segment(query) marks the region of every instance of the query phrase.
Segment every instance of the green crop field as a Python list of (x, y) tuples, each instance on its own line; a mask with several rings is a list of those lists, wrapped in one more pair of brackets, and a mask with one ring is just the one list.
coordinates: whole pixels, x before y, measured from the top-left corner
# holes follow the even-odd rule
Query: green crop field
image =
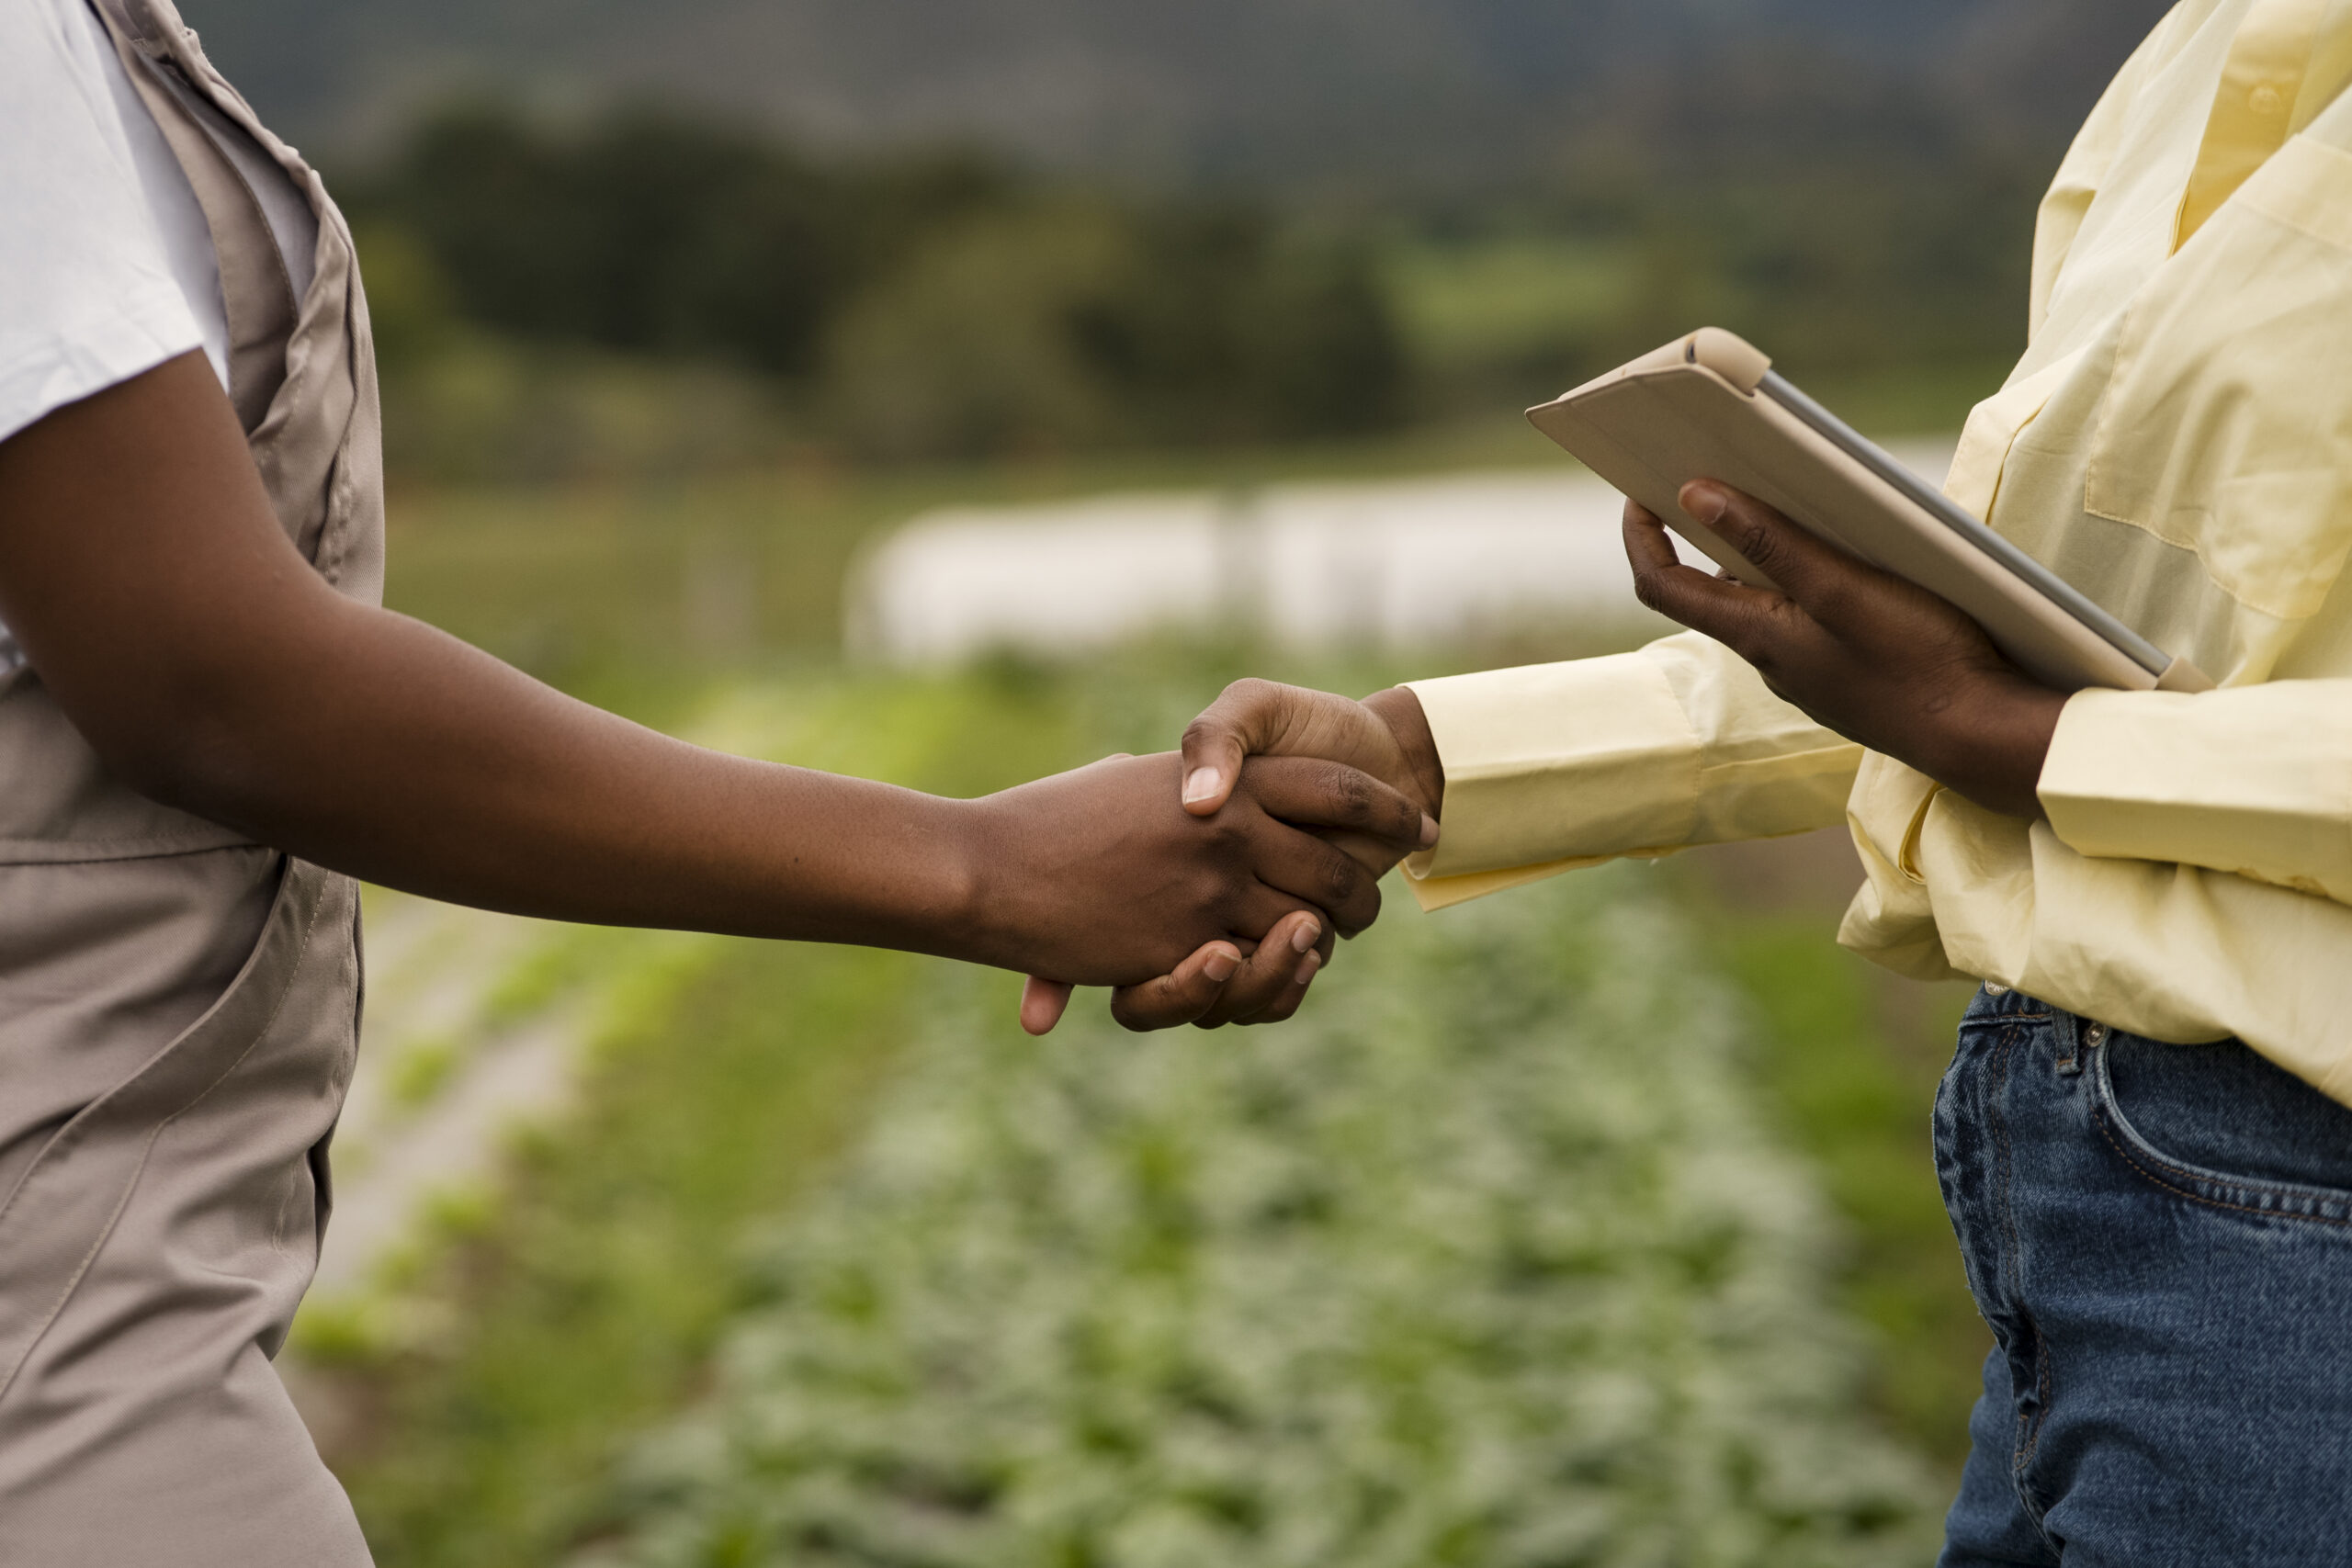
[[(476, 1011), (411, 1038), (371, 1039), (401, 1115), (424, 1115), (502, 1032), (578, 1020), (577, 1085), (560, 1110), (509, 1141), (491, 1177), (443, 1195), (359, 1293), (322, 1303), (297, 1326), (299, 1377), (338, 1416), (327, 1444), (385, 1567), (552, 1564), (1925, 1563), (1984, 1345), (1937, 1201), (1927, 1145), (1928, 1101), (1958, 998), (1881, 976), (1835, 948), (1836, 851), (1805, 845), (1804, 888), (1723, 856), (1599, 871), (1425, 918), (1392, 881), (1385, 922), (1345, 950), (1293, 1029), (1124, 1037), (1091, 998), (1043, 1045), (1012, 1028), (1016, 980), (901, 955), (660, 934), (554, 931), (495, 962)], [(939, 502), (1545, 459), (1501, 423), (1402, 448), (865, 477), (808, 468), (644, 486), (409, 493), (395, 499), (393, 602), (643, 720), (732, 750), (969, 795), (1116, 750), (1160, 750), (1227, 678), (1251, 671), (1362, 692), (1402, 676), (1603, 646), (1572, 627), (1524, 647), (1454, 650), (1408, 668), (1160, 643), (1069, 669), (1003, 660), (931, 677), (843, 671), (835, 658), (840, 572), (874, 525)]]

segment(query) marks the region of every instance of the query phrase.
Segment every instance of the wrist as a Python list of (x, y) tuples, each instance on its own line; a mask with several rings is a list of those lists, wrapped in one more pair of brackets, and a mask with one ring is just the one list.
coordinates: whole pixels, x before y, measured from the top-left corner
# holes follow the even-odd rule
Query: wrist
[(941, 801), (947, 809), (946, 854), (943, 856), (939, 927), (928, 950), (943, 956), (1001, 967), (1015, 968), (1023, 947), (1018, 902), (1023, 879), (1008, 871), (1016, 834), (998, 795)]
[(1409, 687), (1399, 685), (1374, 694), (1364, 699), (1363, 705), (1379, 718), (1390, 732), (1402, 761), (1403, 776), (1385, 781), (1414, 798), (1432, 818), (1441, 819), (1445, 781), (1443, 765), (1419, 700)]
[(1971, 704), (1966, 721), (1944, 728), (1942, 765), (1928, 770), (1931, 775), (1986, 809), (2028, 820), (2040, 818), (2039, 783), (2066, 698), (2064, 694), (2012, 674), (1991, 682)]

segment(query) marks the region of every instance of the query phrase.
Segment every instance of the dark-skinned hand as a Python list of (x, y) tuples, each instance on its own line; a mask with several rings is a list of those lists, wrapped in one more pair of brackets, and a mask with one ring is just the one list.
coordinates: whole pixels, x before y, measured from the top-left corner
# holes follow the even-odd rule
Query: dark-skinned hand
[[(1247, 781), (1251, 758), (1318, 759), (1368, 775), (1412, 802), (1420, 813), (1417, 838), (1377, 835), (1334, 826), (1316, 829), (1376, 879), (1410, 851), (1436, 843), (1444, 775), (1419, 703), (1409, 689), (1397, 686), (1358, 702), (1331, 694), (1253, 679), (1235, 682), (1187, 728), (1183, 739), (1183, 808), (1212, 821), (1233, 808), (1237, 781)], [(1220, 942), (1200, 950), (1170, 976), (1114, 992), (1113, 1015), (1125, 1027), (1142, 1032), (1190, 1023), (1201, 1027), (1279, 1022), (1295, 1014), (1314, 977), (1331, 959), (1334, 934), (1327, 928), (1316, 941), (1304, 915), (1285, 919), (1261, 943)], [(1023, 1027), (1041, 1034), (1057, 1023), (1069, 998), (1069, 987), (1033, 976), (1023, 995)]]
[(2030, 819), (2041, 814), (2035, 789), (2065, 697), (2032, 681), (2002, 655), (1974, 621), (1944, 600), (1818, 539), (1765, 503), (1713, 481), (1694, 481), (1678, 498), (1689, 516), (1715, 533), (1780, 586), (1780, 591), (1752, 587), (1681, 564), (1662, 522), (1631, 501), (1623, 519), (1624, 542), (1641, 604), (1725, 645), (1757, 669), (1770, 691), (1840, 735), (1913, 767), (1989, 810)]

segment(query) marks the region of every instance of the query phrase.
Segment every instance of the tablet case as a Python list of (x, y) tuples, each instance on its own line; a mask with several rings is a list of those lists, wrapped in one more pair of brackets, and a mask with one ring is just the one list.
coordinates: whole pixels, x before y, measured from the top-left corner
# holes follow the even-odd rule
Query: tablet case
[(1527, 413), (1533, 424), (1741, 581), (1758, 586), (1777, 586), (1723, 540), (1681, 512), (1678, 493), (1690, 479), (1712, 479), (1761, 500), (1826, 540), (1951, 602), (1974, 618), (2009, 658), (2036, 679), (2065, 693), (2087, 687), (2209, 691), (2212, 683), (2193, 666), (2165, 655), (1933, 491), (1775, 376), (1766, 355), (1730, 332), (1709, 327), (1660, 348)]

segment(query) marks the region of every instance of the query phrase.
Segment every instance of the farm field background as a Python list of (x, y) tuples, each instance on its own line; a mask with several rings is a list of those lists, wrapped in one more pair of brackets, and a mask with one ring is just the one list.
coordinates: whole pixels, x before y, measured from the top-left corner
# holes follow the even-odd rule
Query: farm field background
[[(1429, 919), (1393, 883), (1383, 925), (1344, 950), (1295, 1031), (1120, 1036), (1092, 998), (1044, 1046), (1012, 1029), (1016, 980), (903, 955), (528, 925), (376, 895), (367, 1111), (339, 1148), (355, 1224), (376, 1190), (406, 1194), (297, 1325), (296, 1386), (385, 1563), (1925, 1562), (1984, 1346), (1937, 1199), (1927, 1144), (1928, 1104), (1962, 995), (1883, 977), (1831, 944), (1851, 864), (1834, 836), (1600, 871)], [(1501, 421), (1356, 446), (868, 472), (794, 462), (714, 477), (396, 493), (391, 600), (595, 702), (732, 750), (966, 795), (1119, 750), (1161, 750), (1227, 678), (1255, 672), (1361, 692), (1402, 677), (1617, 647), (1610, 626), (1522, 627), (1510, 642), (1394, 658), (1154, 640), (1067, 668), (1001, 659), (933, 675), (845, 669), (837, 653), (842, 573), (873, 529), (937, 503), (1541, 462), (1521, 425)], [(1934, 388), (1888, 391), (1880, 429), (1951, 399)]]

